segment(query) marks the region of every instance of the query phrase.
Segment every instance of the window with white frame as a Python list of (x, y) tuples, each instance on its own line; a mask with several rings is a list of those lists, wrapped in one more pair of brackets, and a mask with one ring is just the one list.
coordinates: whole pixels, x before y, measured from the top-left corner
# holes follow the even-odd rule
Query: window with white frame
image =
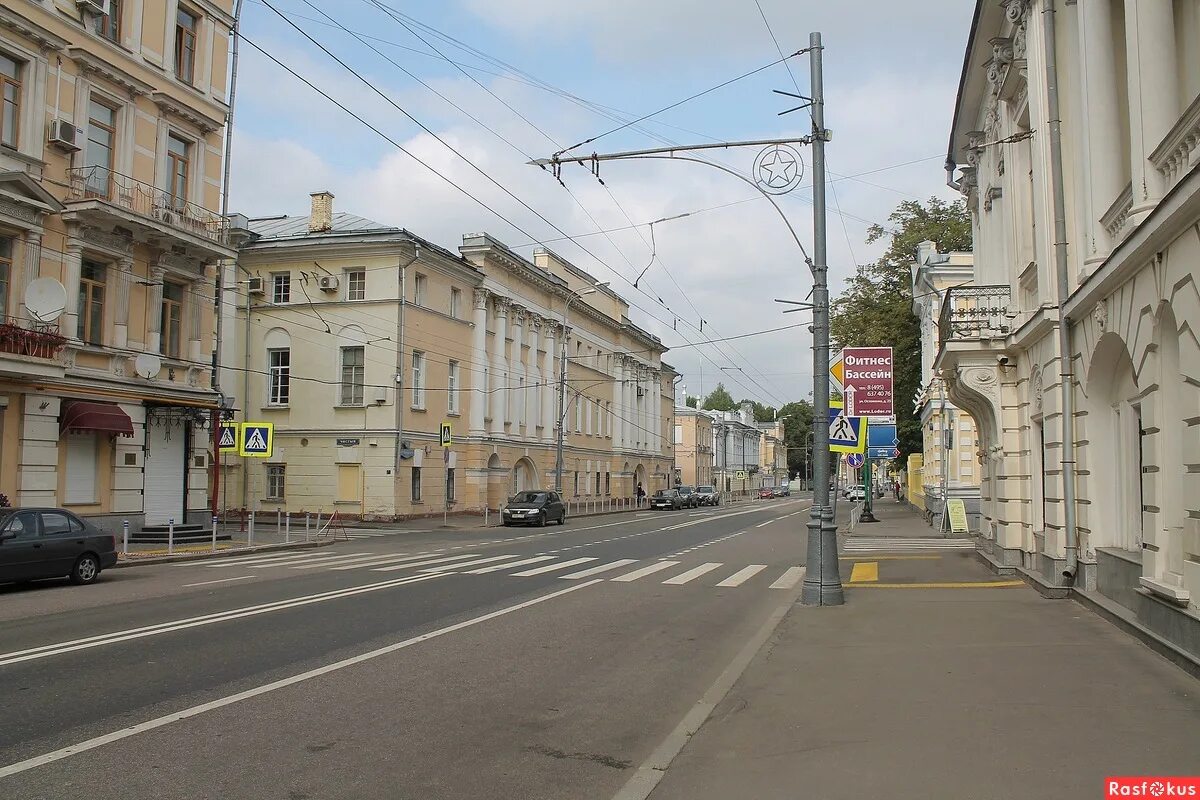
[(268, 364), (268, 405), (275, 406), (283, 406), (288, 405), (290, 398), (290, 348), (276, 348), (267, 350)]
[(683, 425), (674, 425), (674, 444), (683, 444)]
[(366, 276), (366, 272), (365, 268), (354, 268), (345, 270), (346, 290), (346, 299), (350, 301), (364, 300), (366, 295), (365, 288)]
[(581, 433), (583, 429), (583, 421), (582, 417), (583, 403), (583, 398), (581, 394), (576, 393), (575, 402), (575, 433)]
[(23, 63), (3, 53), (0, 53), (0, 124), (0, 144), (16, 149), (19, 143), (19, 130), (21, 115), (22, 81)]
[(414, 278), (413, 301), (414, 305), (422, 306), (426, 305), (427, 293), (427, 278), (424, 274), (417, 273)]
[(364, 399), (365, 348), (361, 346), (341, 347), (340, 405), (363, 405)]
[(412, 407), (416, 409), (425, 409), (425, 354), (421, 351), (414, 350), (412, 354)]
[(459, 377), (460, 367), (458, 361), (450, 360), (448, 367), (447, 406), (448, 413), (453, 414), (459, 413)]
[(271, 274), (272, 284), (272, 303), (277, 304), (285, 304), (290, 302), (290, 273), (285, 272)]
[(450, 305), (449, 312), (451, 317), (456, 319), (460, 318), (461, 308), (461, 291), (457, 288), (452, 287), (450, 291)]
[(266, 499), (276, 501), (282, 501), (286, 499), (285, 491), (286, 479), (286, 465), (282, 464), (268, 464), (266, 468)]

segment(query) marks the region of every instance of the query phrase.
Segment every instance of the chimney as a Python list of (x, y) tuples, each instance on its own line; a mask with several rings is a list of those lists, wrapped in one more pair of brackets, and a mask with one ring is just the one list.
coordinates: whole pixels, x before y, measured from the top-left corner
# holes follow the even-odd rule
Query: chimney
[(309, 233), (317, 233), (329, 231), (332, 227), (333, 205), (334, 196), (330, 191), (311, 192), (311, 210), (308, 227)]

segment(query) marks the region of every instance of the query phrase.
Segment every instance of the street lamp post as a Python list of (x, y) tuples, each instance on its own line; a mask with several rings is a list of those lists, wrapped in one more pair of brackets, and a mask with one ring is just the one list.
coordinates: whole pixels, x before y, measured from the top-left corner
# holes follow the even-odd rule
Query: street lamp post
[(567, 339), (568, 327), (567, 323), (570, 306), (577, 299), (594, 293), (600, 288), (607, 286), (609, 282), (601, 282), (570, 297), (564, 307), (562, 319), (562, 338), (560, 352), (559, 398), (557, 422), (555, 477), (555, 491), (561, 495), (563, 491), (562, 484), (564, 465), (564, 432), (565, 410), (565, 396), (567, 365)]

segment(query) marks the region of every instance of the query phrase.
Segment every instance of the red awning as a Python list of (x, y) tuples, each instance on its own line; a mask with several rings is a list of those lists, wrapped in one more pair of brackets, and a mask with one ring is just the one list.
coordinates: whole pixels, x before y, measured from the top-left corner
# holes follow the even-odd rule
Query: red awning
[(98, 432), (129, 437), (134, 437), (133, 425), (129, 416), (115, 404), (109, 403), (73, 400), (63, 402), (60, 414), (60, 430), (65, 433), (78, 432)]

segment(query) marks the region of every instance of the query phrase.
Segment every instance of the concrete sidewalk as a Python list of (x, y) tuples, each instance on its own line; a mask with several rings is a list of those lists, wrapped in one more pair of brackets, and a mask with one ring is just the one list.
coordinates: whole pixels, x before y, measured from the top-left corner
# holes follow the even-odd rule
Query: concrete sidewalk
[[(1192, 775), (1200, 773), (1200, 682), (1075, 602), (1046, 600), (1024, 585), (1001, 588), (871, 588), (846, 585), (847, 604), (833, 608), (792, 607), (769, 640), (669, 767), (650, 797), (654, 800), (727, 800), (733, 796), (761, 800), (894, 798), (976, 800), (1103, 798), (1102, 780), (1109, 775)], [(973, 580), (979, 575), (973, 558), (948, 556), (933, 562), (885, 562), (895, 567), (937, 564), (942, 581)], [(911, 513), (894, 504), (895, 527), (929, 534), (907, 524), (901, 515)], [(872, 536), (886, 535), (883, 522), (870, 526)]]

